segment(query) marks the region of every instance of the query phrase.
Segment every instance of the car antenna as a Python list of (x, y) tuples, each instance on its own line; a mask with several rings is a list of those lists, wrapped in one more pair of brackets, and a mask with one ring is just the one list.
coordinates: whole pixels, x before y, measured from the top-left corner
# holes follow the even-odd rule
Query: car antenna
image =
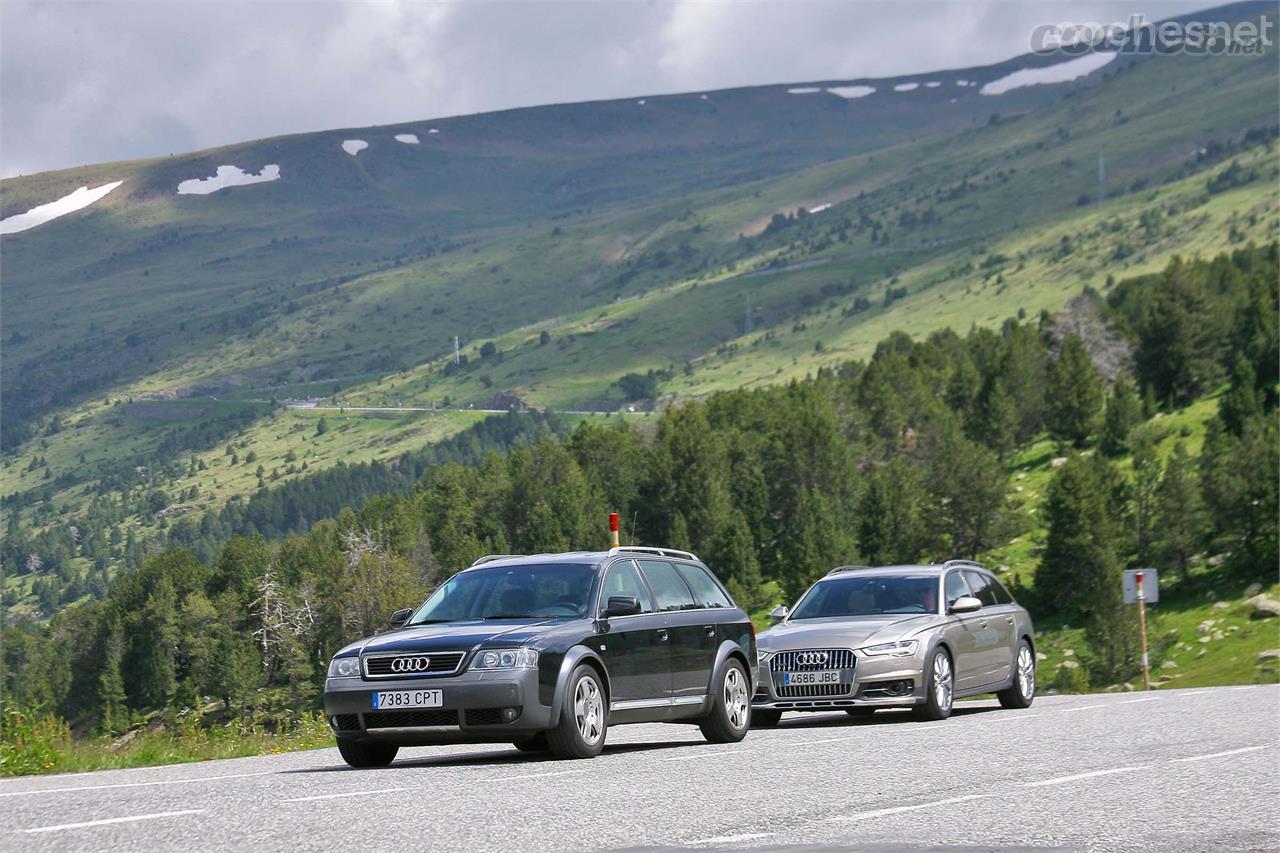
[(636, 521), (638, 517), (638, 510), (633, 512), (633, 520), (632, 531), (630, 537), (632, 540), (630, 544), (633, 546), (636, 544), (634, 540), (634, 531), (636, 527)]

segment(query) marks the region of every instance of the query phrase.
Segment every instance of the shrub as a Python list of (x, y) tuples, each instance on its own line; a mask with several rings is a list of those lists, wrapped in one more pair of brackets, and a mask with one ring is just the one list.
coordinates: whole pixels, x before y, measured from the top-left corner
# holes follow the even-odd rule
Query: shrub
[(70, 743), (70, 731), (65, 723), (49, 714), (39, 716), (8, 708), (0, 719), (0, 776), (13, 775), (25, 775), (50, 771), (57, 765)]

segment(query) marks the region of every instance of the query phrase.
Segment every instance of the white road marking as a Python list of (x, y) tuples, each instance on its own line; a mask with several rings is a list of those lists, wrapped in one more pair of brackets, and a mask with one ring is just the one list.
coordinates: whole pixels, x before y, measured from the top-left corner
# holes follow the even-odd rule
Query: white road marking
[(543, 773), (530, 774), (484, 779), (474, 780), (474, 784), (487, 783), (494, 783), (515, 781), (563, 776), (587, 772), (586, 769), (571, 770)]
[(397, 792), (409, 790), (405, 788), (388, 788), (383, 789), (355, 791), (311, 796), (287, 799), (283, 802), (305, 802), (368, 795)]
[(1148, 697), (1150, 698), (1145, 698), (1126, 700), (1116, 703), (1117, 704), (1129, 704), (1155, 701), (1159, 701), (1161, 697)]
[(1229, 688), (1231, 690), (1251, 690), (1262, 685), (1246, 685), (1242, 686), (1237, 686)]
[(1108, 769), (1031, 782), (1023, 784), (1023, 787), (1033, 788), (1067, 783), (1092, 778), (1146, 769), (1145, 766), (1133, 766)]
[(51, 832), (114, 824), (118, 824), (196, 814), (205, 813), (204, 809), (187, 810), (157, 813), (105, 819), (32, 828), (24, 830), (28, 834)]
[(1107, 707), (1107, 704), (1094, 704), (1063, 709), (1059, 709), (1060, 713), (1072, 712), (1077, 711), (1101, 708)]
[(665, 761), (680, 761), (721, 756), (725, 755), (744, 754), (751, 752), (750, 750), (736, 750), (730, 751), (711, 752), (672, 757), (663, 759)]
[(1274, 744), (1266, 744), (1262, 745), (1242, 748), (1221, 752), (1196, 756), (1179, 758), (1170, 760), (1177, 762), (1186, 762), (1204, 760), (1241, 754), (1265, 749)]
[(773, 833), (744, 833), (744, 834), (720, 836), (694, 840), (684, 842), (684, 844), (690, 845), (734, 843), (760, 839), (770, 837)]
[(1177, 695), (1186, 696), (1202, 695), (1210, 691), (1201, 690), (1198, 690), (1179, 694)]
[(852, 735), (851, 736), (814, 740), (806, 740), (802, 742), (804, 746), (829, 743), (842, 742), (855, 739), (860, 736)]
[(897, 814), (991, 797), (992, 795), (968, 795), (920, 804), (888, 808), (842, 816), (827, 818), (825, 822), (845, 822), (858, 821)]
[(262, 776), (267, 775), (276, 775), (278, 771), (273, 770), (248, 773), (166, 780), (160, 780), (144, 782), (118, 783), (97, 785), (0, 792), (0, 797), (26, 796), (42, 794), (124, 788), (193, 783)]
[(996, 717), (980, 721), (984, 722), (996, 722), (1028, 719), (1045, 716), (1043, 714), (1037, 713), (1035, 714), (1021, 714)]

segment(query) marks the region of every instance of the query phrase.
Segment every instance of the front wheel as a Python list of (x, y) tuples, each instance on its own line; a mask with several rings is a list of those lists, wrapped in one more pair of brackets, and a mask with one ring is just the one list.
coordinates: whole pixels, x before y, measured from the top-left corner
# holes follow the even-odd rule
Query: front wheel
[(398, 752), (398, 746), (393, 744), (373, 743), (362, 743), (352, 740), (338, 739), (337, 744), (341, 755), (348, 765), (354, 768), (370, 768), (385, 767), (391, 764)]
[(951, 660), (945, 649), (937, 649), (933, 653), (925, 670), (926, 688), (926, 701), (912, 709), (914, 714), (920, 720), (936, 721), (946, 719), (950, 714), (954, 697), (954, 680)]
[(554, 756), (565, 759), (578, 759), (591, 758), (599, 755), (603, 748), (607, 726), (605, 696), (599, 674), (591, 666), (583, 664), (576, 667), (568, 680), (566, 694), (563, 698), (559, 720), (554, 728), (546, 732), (546, 744)]
[(1014, 678), (1010, 687), (997, 693), (997, 697), (1002, 707), (1010, 709), (1024, 709), (1031, 705), (1035, 695), (1036, 662), (1034, 654), (1026, 639), (1020, 641), (1015, 664)]
[(750, 698), (751, 694), (749, 680), (743, 665), (735, 659), (730, 659), (725, 664), (719, 688), (714, 691), (711, 712), (699, 722), (699, 726), (706, 740), (712, 743), (730, 743), (742, 741), (750, 725), (751, 717)]

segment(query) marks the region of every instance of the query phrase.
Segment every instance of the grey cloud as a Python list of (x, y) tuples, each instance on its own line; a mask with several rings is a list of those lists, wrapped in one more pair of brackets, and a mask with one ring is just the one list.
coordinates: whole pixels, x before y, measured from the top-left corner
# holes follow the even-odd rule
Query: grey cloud
[(0, 6), (0, 173), (6, 176), (107, 160), (151, 156), (292, 132), (399, 122), (517, 106), (829, 78), (897, 75), (998, 61), (1025, 51), (1030, 30), (1037, 23), (1062, 20), (1121, 20), (1137, 10), (1154, 19), (1196, 8), (1178, 2), (836, 2), (829, 0), (661, 3), (625, 2), (266, 2), (37, 2), (6, 0)]

